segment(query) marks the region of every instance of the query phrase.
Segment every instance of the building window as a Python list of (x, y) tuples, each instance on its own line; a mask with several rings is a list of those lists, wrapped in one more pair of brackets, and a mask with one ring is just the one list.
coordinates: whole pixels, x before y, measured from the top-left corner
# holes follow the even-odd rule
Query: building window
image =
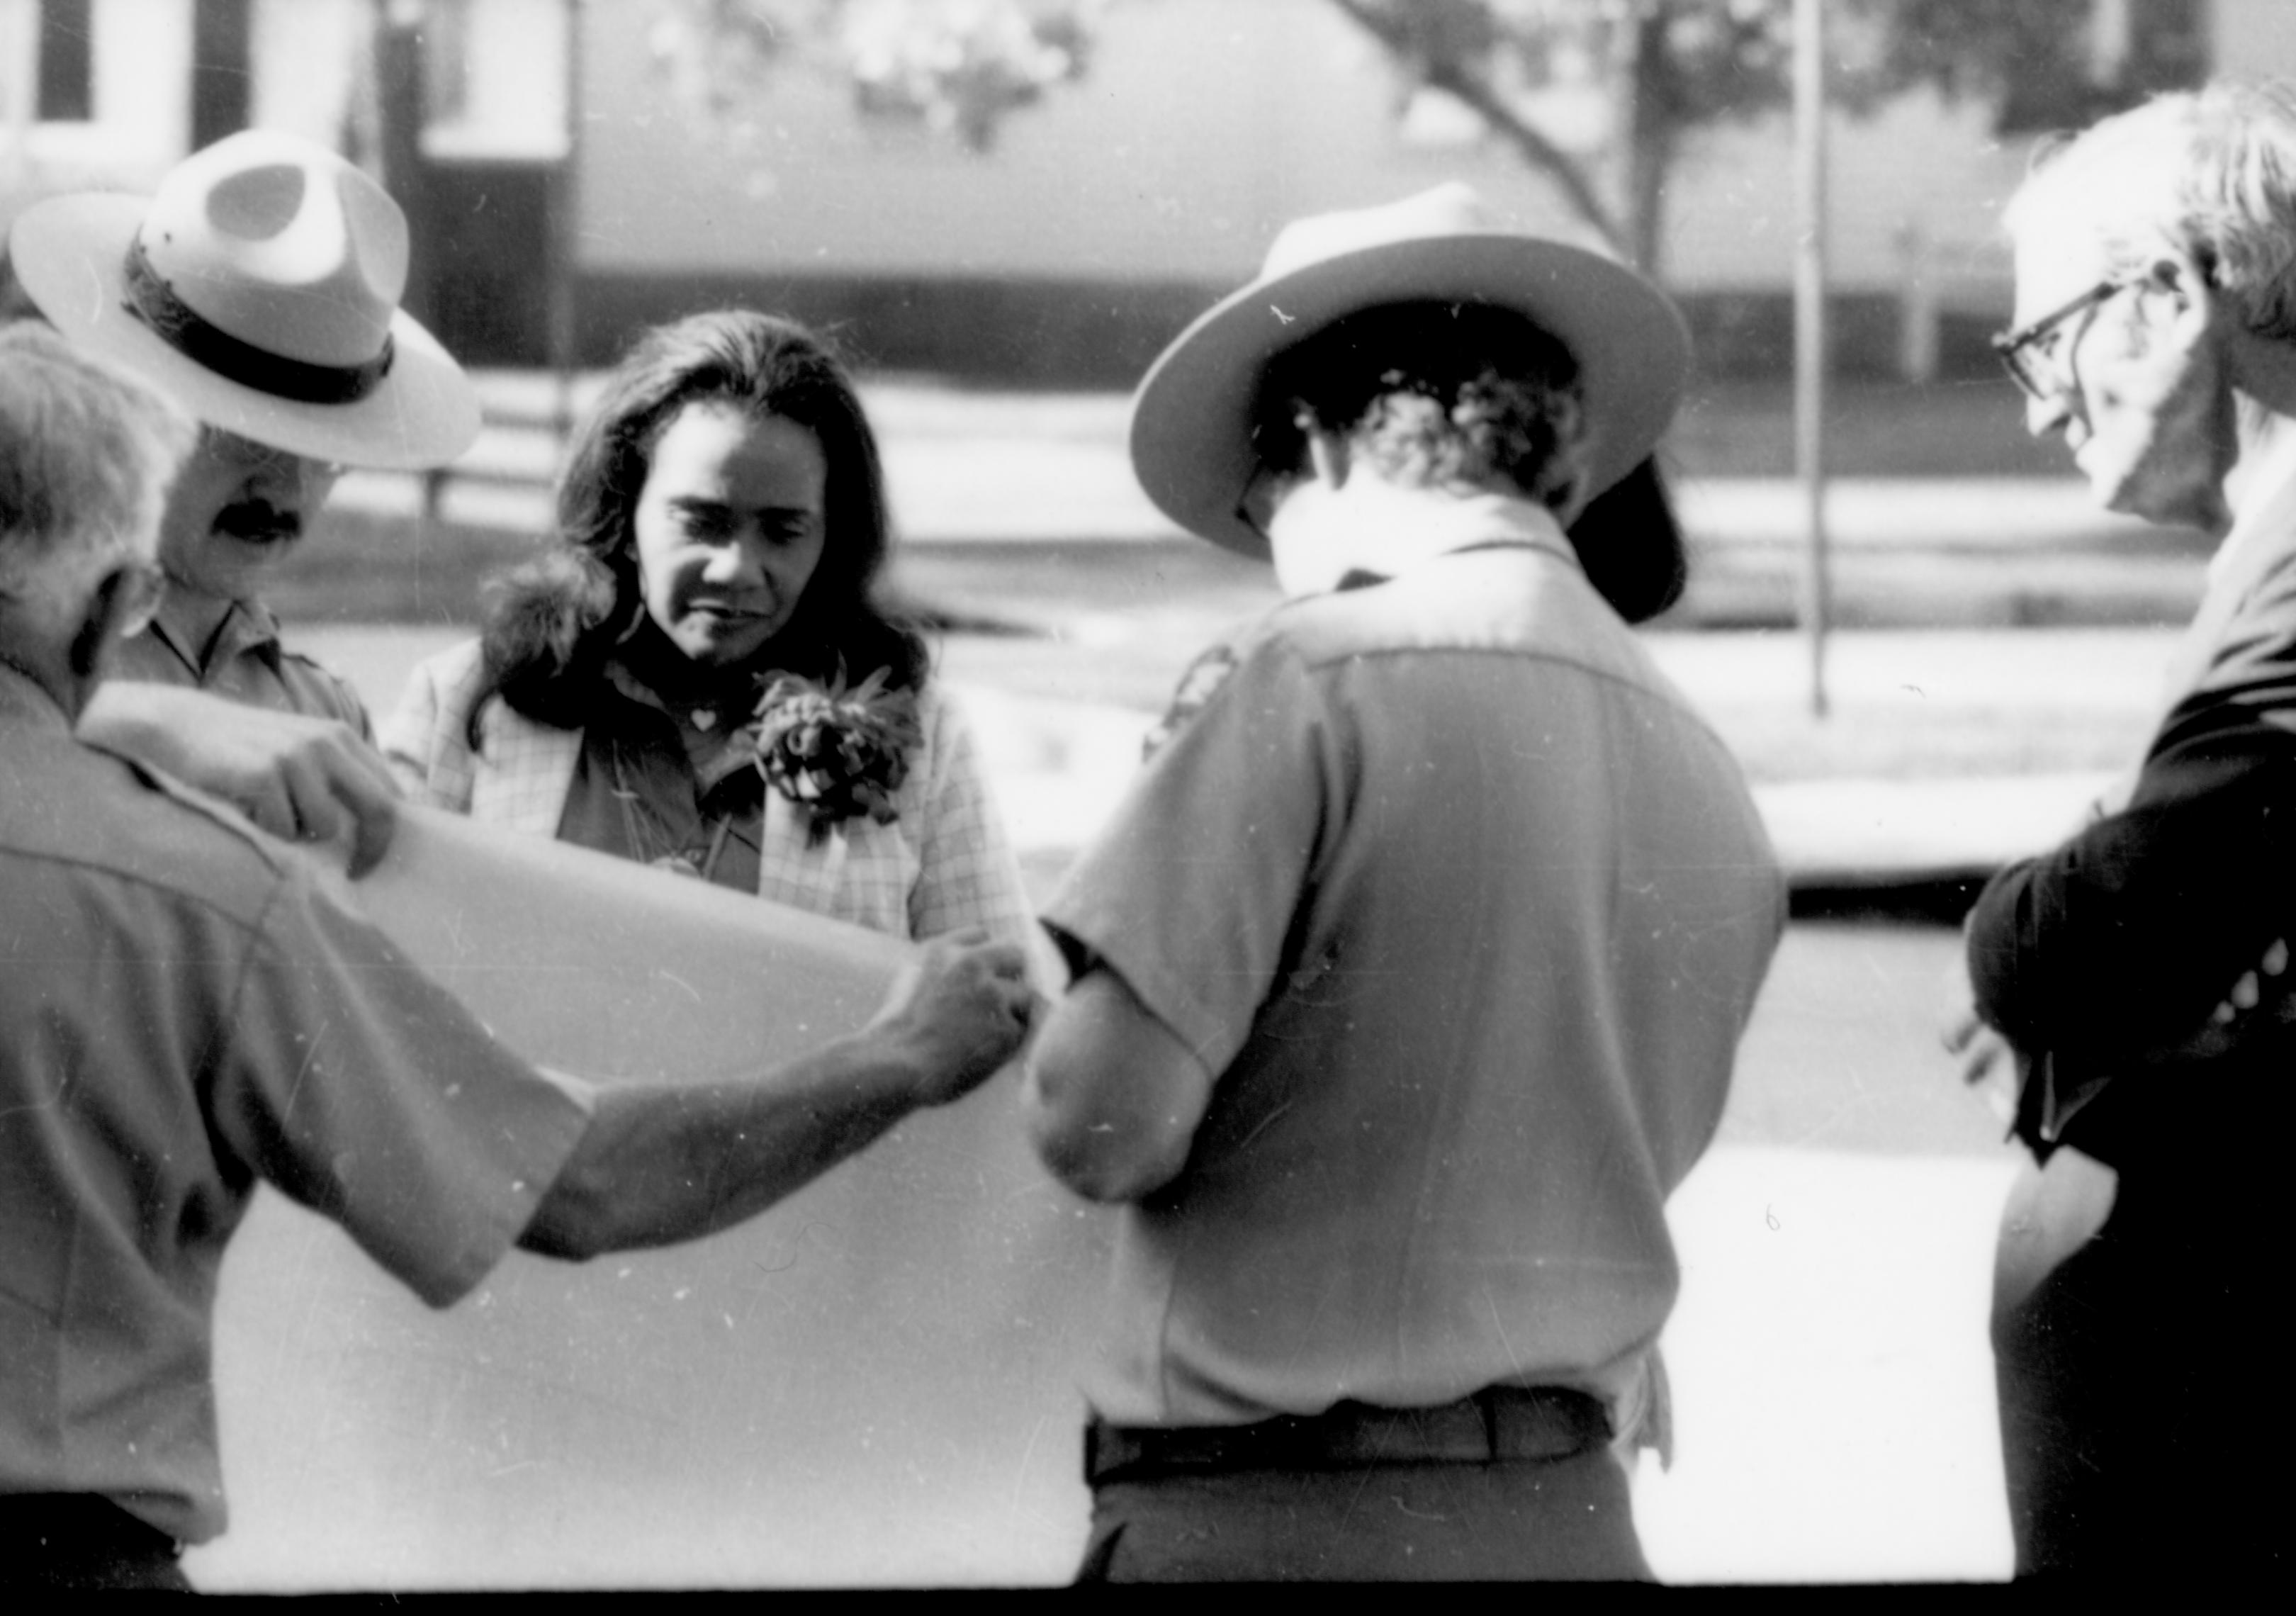
[(420, 41), (422, 77), (422, 152), (435, 160), (551, 161), (563, 158), (569, 148), (569, 53), (573, 9), (567, 0), (429, 0), (422, 13)]
[(471, 116), (471, 85), (472, 20), (467, 0), (432, 0), (426, 11), (422, 34), (428, 122), (452, 125), (465, 121)]
[(88, 121), (94, 115), (90, 14), (92, 0), (40, 0), (38, 13), (37, 116), (42, 121)]
[(249, 0), (193, 0), (191, 116), (191, 145), (197, 150), (249, 126), (250, 84), (250, 21)]
[(2130, 7), (2128, 21), (2128, 55), (2125, 71), (2131, 90), (2147, 93), (2195, 87), (2207, 79), (2210, 55), (2209, 18), (2201, 0), (2152, 0), (2145, 7)]

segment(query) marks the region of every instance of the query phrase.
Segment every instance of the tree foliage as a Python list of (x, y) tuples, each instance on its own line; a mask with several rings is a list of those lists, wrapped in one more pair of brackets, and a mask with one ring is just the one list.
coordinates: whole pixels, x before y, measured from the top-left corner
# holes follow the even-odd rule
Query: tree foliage
[(660, 7), (651, 41), (656, 61), (689, 103), (713, 119), (737, 119), (783, 66), (800, 65), (830, 71), (846, 79), (862, 114), (946, 129), (976, 152), (991, 150), (1004, 117), (1036, 103), (1053, 86), (1084, 77), (1103, 0), (668, 0)]
[[(1791, 0), (1328, 0), (1380, 42), (1409, 76), (1472, 108), (1490, 132), (1548, 176), (1578, 210), (1641, 263), (1655, 265), (1664, 184), (1686, 140), (1701, 129), (1769, 112), (1785, 99), (1792, 48)], [(1575, 153), (1562, 151), (1542, 131), (1527, 94), (1554, 83), (1567, 62), (1604, 86), (1614, 109), (1605, 151)], [(1605, 196), (1604, 168), (1614, 175)]]
[[(1793, 0), (1324, 0), (1379, 42), (1411, 89), (1438, 92), (1472, 111), (1489, 135), (1546, 176), (1570, 204), (1644, 267), (1656, 271), (1666, 183), (1687, 147), (1707, 130), (1775, 112), (1790, 98)], [(846, 75), (864, 113), (926, 121), (987, 151), (1004, 117), (1086, 73), (1106, 0), (665, 0), (657, 56), (686, 84), (690, 101), (726, 112), (745, 103), (775, 67), (801, 57)], [(1829, 94), (1855, 112), (1919, 86), (1988, 107), (2000, 134), (2078, 125), (2158, 89), (2195, 82), (2206, 68), (2205, 0), (1827, 0)], [(1538, 94), (1569, 78), (1596, 88), (1610, 108), (1606, 136), (1591, 147), (1562, 140), (1541, 119)]]
[[(2007, 135), (2080, 127), (2159, 91), (2196, 85), (2209, 70), (2205, 9), (2201, 0), (2132, 0), (2120, 13), (2127, 33), (2106, 60), (2096, 33), (2103, 18), (2095, 0), (2014, 0), (2013, 4), (1978, 4), (1967, 0), (1881, 0), (1890, 14), (1888, 49), (1874, 75), (1884, 91), (1927, 82), (1958, 98), (1976, 100), (1991, 107), (1996, 132)], [(1866, 9), (1877, 9), (1877, 0), (1859, 0)]]
[[(1328, 0), (1380, 41), (1410, 76), (1472, 107), (1489, 131), (1546, 175), (1582, 213), (1647, 267), (1656, 269), (1666, 182), (1686, 146), (1706, 130), (1775, 112), (1790, 100), (1794, 25), (1792, 0)], [(2200, 0), (2147, 0), (2118, 11), (2127, 32), (2117, 43), (2101, 37), (2108, 10), (2096, 0), (1828, 0), (1828, 94), (1855, 113), (1920, 86), (1988, 108), (1997, 134), (2077, 126), (2161, 88), (2194, 82), (2205, 70), (2204, 8)], [(1508, 87), (1548, 83), (1563, 57), (1595, 63), (1615, 108), (1608, 149), (1583, 155), (1562, 152), (1544, 135), (1526, 99)]]

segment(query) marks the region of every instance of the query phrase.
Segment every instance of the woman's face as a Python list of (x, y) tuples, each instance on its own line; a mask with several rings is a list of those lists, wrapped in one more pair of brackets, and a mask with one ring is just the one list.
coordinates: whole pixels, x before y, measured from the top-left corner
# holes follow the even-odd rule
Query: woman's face
[(709, 667), (735, 666), (754, 655), (788, 626), (824, 553), (826, 458), (815, 433), (780, 416), (754, 417), (725, 400), (701, 400), (682, 406), (656, 444), (633, 519), (641, 585), (648, 615), (661, 633), (693, 661)]

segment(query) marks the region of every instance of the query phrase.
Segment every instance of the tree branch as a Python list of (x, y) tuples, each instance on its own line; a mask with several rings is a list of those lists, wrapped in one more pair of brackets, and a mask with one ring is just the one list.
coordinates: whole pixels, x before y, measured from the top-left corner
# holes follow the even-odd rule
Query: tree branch
[(1521, 118), (1481, 76), (1456, 58), (1436, 58), (1421, 51), (1406, 29), (1366, 0), (1329, 0), (1340, 11), (1366, 30), (1398, 60), (1414, 63), (1427, 86), (1443, 91), (1473, 110), (1532, 166), (1544, 173), (1562, 191), (1568, 202), (1615, 248), (1622, 248), (1622, 236), (1613, 217), (1571, 157)]

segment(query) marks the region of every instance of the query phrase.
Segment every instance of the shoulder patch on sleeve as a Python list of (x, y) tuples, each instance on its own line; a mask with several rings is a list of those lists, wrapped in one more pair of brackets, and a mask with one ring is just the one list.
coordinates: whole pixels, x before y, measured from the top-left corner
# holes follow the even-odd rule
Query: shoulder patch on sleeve
[(1152, 757), (1175, 736), (1204, 706), (1238, 667), (1238, 659), (1234, 646), (1222, 643), (1200, 654), (1183, 673), (1165, 712), (1148, 731), (1143, 743), (1143, 760)]

